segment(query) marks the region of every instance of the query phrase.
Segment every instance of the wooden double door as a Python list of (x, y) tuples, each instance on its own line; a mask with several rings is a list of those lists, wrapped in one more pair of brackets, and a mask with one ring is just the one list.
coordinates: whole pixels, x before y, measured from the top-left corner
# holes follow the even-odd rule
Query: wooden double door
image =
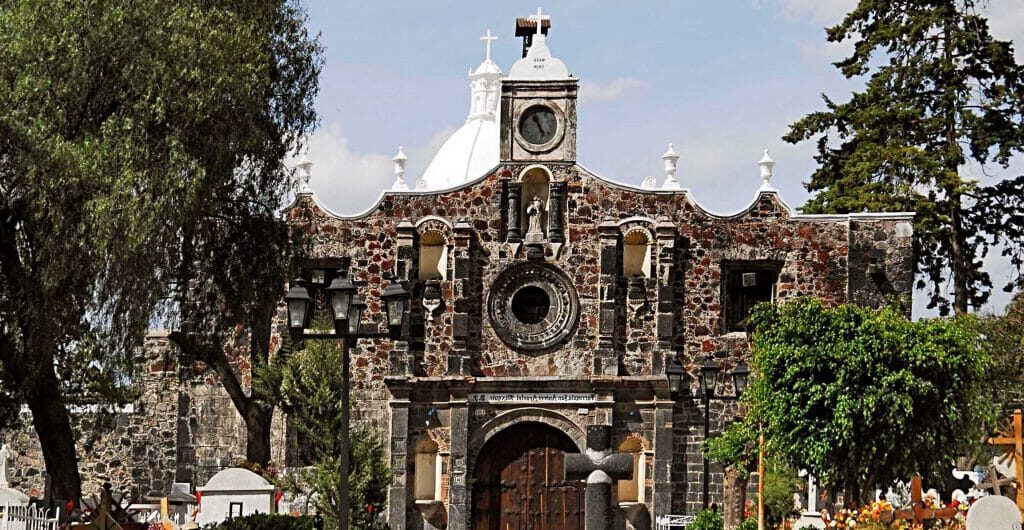
[(473, 492), (473, 530), (582, 530), (584, 523), (584, 483), (578, 480), (564, 481), (564, 454), (578, 452), (574, 443), (565, 433), (544, 424), (536, 423), (523, 423), (509, 428), (487, 442), (480, 453), (475, 466)]

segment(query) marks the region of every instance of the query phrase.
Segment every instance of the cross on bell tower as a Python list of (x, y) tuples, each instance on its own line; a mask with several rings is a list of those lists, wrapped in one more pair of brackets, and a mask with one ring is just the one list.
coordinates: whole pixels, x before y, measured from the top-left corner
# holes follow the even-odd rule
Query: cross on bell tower
[(491, 61), (491, 45), (492, 41), (498, 40), (498, 36), (492, 36), (490, 28), (488, 29), (486, 35), (480, 37), (480, 40), (485, 41), (486, 49), (486, 55), (485, 57), (487, 61)]
[(516, 19), (515, 36), (523, 39), (522, 57), (526, 57), (528, 51), (534, 41), (534, 36), (538, 34), (547, 35), (551, 26), (551, 20), (550, 15), (543, 14), (538, 7), (538, 13), (524, 18), (522, 17)]

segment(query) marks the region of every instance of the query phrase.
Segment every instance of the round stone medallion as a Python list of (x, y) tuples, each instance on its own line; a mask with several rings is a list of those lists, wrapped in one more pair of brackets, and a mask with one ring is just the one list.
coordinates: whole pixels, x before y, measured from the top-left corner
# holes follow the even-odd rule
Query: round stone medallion
[(571, 280), (560, 270), (547, 264), (526, 262), (514, 265), (501, 272), (490, 289), (487, 301), (488, 313), (493, 327), (501, 340), (513, 349), (542, 350), (550, 348), (565, 339), (575, 327), (579, 314), (579, 304), (577, 294)]

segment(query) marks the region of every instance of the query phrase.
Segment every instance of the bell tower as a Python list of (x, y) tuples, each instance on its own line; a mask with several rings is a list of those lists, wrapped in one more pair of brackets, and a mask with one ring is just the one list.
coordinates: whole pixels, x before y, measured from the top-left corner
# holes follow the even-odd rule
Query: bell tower
[(578, 80), (570, 75), (565, 63), (551, 54), (546, 42), (546, 30), (550, 28), (550, 16), (543, 14), (539, 8), (537, 14), (528, 17), (536, 22), (527, 54), (513, 65), (508, 76), (502, 81), (501, 102), (500, 160), (507, 163), (574, 163), (576, 158), (576, 102), (578, 90)]

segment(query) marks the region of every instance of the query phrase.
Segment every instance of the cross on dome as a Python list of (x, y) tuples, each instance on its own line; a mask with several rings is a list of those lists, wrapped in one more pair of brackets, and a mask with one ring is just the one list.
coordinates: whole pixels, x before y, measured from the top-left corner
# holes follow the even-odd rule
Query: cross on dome
[(487, 32), (485, 36), (481, 36), (479, 40), (485, 41), (486, 45), (486, 60), (491, 61), (491, 45), (492, 41), (498, 40), (498, 36), (492, 36), (490, 29), (487, 29)]
[(542, 36), (542, 25), (544, 20), (550, 20), (550, 15), (544, 15), (542, 12), (542, 7), (537, 7), (537, 13), (533, 15), (529, 15), (528, 18), (532, 20), (536, 20), (537, 24), (536, 35), (538, 36)]

